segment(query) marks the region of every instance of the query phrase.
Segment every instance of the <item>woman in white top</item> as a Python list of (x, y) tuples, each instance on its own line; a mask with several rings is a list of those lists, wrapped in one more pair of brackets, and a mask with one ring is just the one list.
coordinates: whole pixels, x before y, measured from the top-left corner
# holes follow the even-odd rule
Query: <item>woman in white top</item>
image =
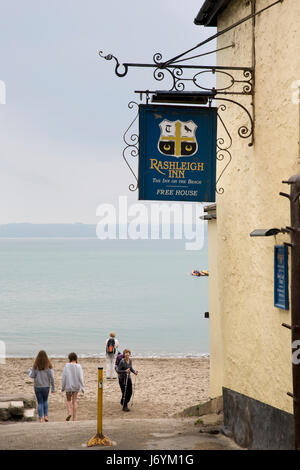
[(68, 355), (69, 361), (70, 362), (65, 365), (62, 376), (62, 392), (66, 391), (67, 405), (68, 416), (67, 416), (66, 420), (69, 421), (72, 415), (71, 412), (73, 407), (73, 421), (75, 421), (77, 416), (77, 397), (80, 390), (84, 393), (83, 371), (82, 370), (81, 365), (77, 363), (77, 354), (73, 352)]
[(109, 337), (106, 341), (106, 378), (109, 379), (116, 379), (117, 375), (115, 369), (115, 362), (119, 346), (119, 343), (115, 336), (115, 332), (111, 332)]

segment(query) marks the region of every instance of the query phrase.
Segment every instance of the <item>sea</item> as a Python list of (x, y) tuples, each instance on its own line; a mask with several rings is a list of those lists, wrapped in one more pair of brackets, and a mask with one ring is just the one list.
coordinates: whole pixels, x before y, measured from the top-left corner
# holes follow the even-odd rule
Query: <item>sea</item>
[(120, 349), (129, 348), (134, 357), (197, 357), (209, 355), (209, 320), (203, 316), (208, 309), (208, 278), (191, 276), (192, 269), (208, 269), (208, 259), (207, 240), (201, 250), (187, 251), (184, 240), (101, 240), (94, 238), (17, 238), (13, 239), (0, 239), (0, 342), (5, 351), (6, 357), (33, 357), (43, 348), (50, 357), (65, 357), (73, 350), (80, 357), (105, 357), (105, 343), (111, 331), (115, 332), (120, 344)]

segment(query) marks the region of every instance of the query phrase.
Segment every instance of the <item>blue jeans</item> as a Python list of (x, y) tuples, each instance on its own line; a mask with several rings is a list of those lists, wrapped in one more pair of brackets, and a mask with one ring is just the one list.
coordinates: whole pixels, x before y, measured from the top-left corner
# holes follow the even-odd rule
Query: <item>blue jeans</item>
[(39, 418), (41, 418), (48, 415), (48, 399), (50, 387), (34, 387), (34, 389), (38, 403), (38, 412)]

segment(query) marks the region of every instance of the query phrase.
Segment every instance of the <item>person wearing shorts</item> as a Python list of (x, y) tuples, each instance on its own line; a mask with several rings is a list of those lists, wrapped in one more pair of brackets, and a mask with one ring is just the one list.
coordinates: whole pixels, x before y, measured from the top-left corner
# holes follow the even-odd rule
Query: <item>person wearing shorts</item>
[(78, 392), (81, 390), (84, 394), (84, 389), (83, 372), (80, 364), (77, 363), (78, 359), (76, 353), (73, 352), (68, 355), (69, 362), (65, 365), (62, 376), (62, 392), (66, 391), (67, 405), (67, 417), (66, 419), (68, 422), (73, 415), (73, 421), (76, 421), (77, 415), (77, 402)]

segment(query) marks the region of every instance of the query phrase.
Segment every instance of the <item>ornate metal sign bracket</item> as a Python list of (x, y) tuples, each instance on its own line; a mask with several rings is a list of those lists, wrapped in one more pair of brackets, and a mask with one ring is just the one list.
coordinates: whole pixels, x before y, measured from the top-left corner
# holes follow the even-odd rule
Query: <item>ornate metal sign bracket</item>
[[(243, 122), (238, 128), (237, 133), (240, 138), (249, 140), (248, 146), (252, 146), (254, 142), (254, 128), (252, 98), (254, 91), (254, 69), (249, 67), (211, 66), (190, 65), (174, 62), (162, 62), (162, 56), (159, 52), (154, 55), (152, 64), (126, 63), (121, 64), (113, 54), (105, 55), (100, 50), (99, 54), (103, 59), (115, 61), (115, 72), (118, 77), (126, 76), (130, 68), (153, 68), (153, 78), (158, 81), (169, 80), (169, 91), (184, 92), (186, 88), (204, 92), (211, 91), (214, 96), (209, 101), (210, 106), (213, 100), (220, 101), (218, 108), (218, 119), (222, 136), (217, 138), (217, 161), (225, 163), (216, 180), (216, 192), (221, 195), (225, 189), (219, 186), (220, 180), (232, 160), (232, 156), (230, 150), (233, 140), (223, 118), (224, 113), (227, 109), (228, 104), (237, 106), (242, 111), (244, 118)], [(123, 138), (126, 146), (123, 151), (123, 157), (135, 179), (135, 183), (128, 185), (131, 192), (138, 189), (138, 179), (128, 160), (128, 157), (137, 157), (139, 140), (138, 133), (132, 130), (138, 116), (138, 109), (136, 115), (124, 134)], [(223, 78), (222, 85), (218, 88), (204, 86), (202, 79), (208, 74), (214, 77), (217, 73)], [(156, 91), (143, 90), (135, 92), (140, 94), (140, 99), (145, 98), (148, 104), (151, 95)], [(249, 97), (250, 110), (242, 103), (231, 98), (239, 96)], [(128, 106), (131, 110), (136, 106), (138, 108), (138, 103), (131, 101)], [(192, 60), (196, 56), (185, 59), (183, 60)], [(226, 47), (234, 47), (233, 43)]]
[[(116, 64), (115, 67), (115, 74), (119, 77), (125, 77), (130, 68), (154, 68), (153, 76), (157, 81), (161, 81), (168, 77), (171, 79), (171, 86), (168, 91), (184, 91), (186, 87), (186, 83), (190, 85), (194, 85), (197, 89), (208, 91), (214, 89), (217, 94), (226, 95), (226, 94), (235, 95), (253, 95), (254, 81), (254, 71), (252, 67), (214, 66), (206, 66), (179, 64), (178, 62), (167, 63), (160, 62), (163, 56), (159, 53), (154, 54), (152, 64), (142, 63), (126, 63), (120, 64), (117, 58), (111, 54), (104, 56), (101, 50), (98, 55), (107, 60), (114, 60)], [(228, 81), (219, 89), (213, 88), (208, 88), (201, 85), (201, 79), (204, 74), (222, 74), (223, 78)], [(201, 55), (188, 58), (183, 60), (191, 60), (206, 54)], [(231, 45), (226, 47), (234, 47), (234, 44)], [(185, 71), (188, 76), (183, 76)], [(212, 51), (207, 54), (209, 54), (217, 51)]]
[[(103, 59), (115, 61), (115, 72), (118, 77), (126, 76), (130, 68), (154, 68), (153, 75), (155, 79), (160, 82), (167, 78), (171, 80), (169, 91), (185, 91), (187, 85), (192, 86), (199, 90), (213, 92), (214, 99), (222, 102), (218, 107), (218, 118), (222, 131), (222, 136), (217, 138), (217, 160), (226, 162), (216, 181), (216, 192), (221, 195), (225, 189), (219, 186), (219, 181), (233, 158), (230, 152), (233, 140), (221, 114), (227, 109), (227, 103), (235, 105), (241, 110), (246, 121), (238, 129), (238, 136), (243, 139), (249, 139), (249, 147), (254, 145), (254, 108), (252, 98), (246, 107), (244, 99), (239, 101), (224, 97), (225, 95), (249, 97), (254, 96), (254, 67), (205, 66), (189, 65), (181, 63), (226, 49), (235, 47), (234, 43), (213, 51), (207, 52), (190, 57), (183, 57), (240, 25), (254, 18), (270, 8), (283, 2), (285, 0), (275, 0), (269, 5), (258, 11), (252, 10), (251, 14), (211, 36), (190, 49), (164, 62), (160, 53), (153, 54), (153, 63), (125, 63), (121, 64), (113, 54), (103, 55), (102, 50), (98, 53)], [(130, 190), (135, 191), (138, 186), (138, 179), (130, 165), (127, 159), (128, 154), (133, 157), (138, 156), (138, 149), (139, 139), (138, 134), (134, 133), (128, 136), (138, 116), (138, 111), (136, 116), (124, 134), (124, 141), (126, 146), (123, 152), (123, 157), (137, 183), (129, 186)], [(201, 79), (207, 74), (214, 76), (218, 74), (223, 77), (221, 88), (208, 88), (202, 85)], [(151, 92), (147, 91), (139, 92), (142, 100), (144, 93), (148, 104)], [(132, 101), (128, 104), (130, 108), (139, 105)]]
[[(232, 160), (231, 148), (233, 141), (232, 137), (227, 127), (223, 118), (223, 114), (227, 109), (226, 103), (221, 103), (218, 107), (217, 115), (219, 124), (222, 129), (222, 137), (218, 137), (216, 142), (217, 148), (216, 157), (218, 161), (223, 163), (223, 167), (220, 170), (216, 182), (216, 190), (217, 194), (224, 194), (224, 188), (220, 186), (220, 181), (222, 177)], [(132, 101), (128, 105), (129, 109), (135, 109), (136, 113), (132, 121), (123, 136), (123, 138), (125, 145), (123, 152), (123, 159), (130, 170), (136, 182), (129, 185), (129, 191), (136, 191), (138, 188), (138, 178), (134, 170), (129, 161), (131, 157), (135, 159), (139, 154), (139, 141), (138, 130), (133, 129), (138, 117), (139, 107), (138, 102)], [(238, 134), (243, 138), (247, 138), (253, 130), (252, 118), (249, 114), (250, 128), (244, 125), (238, 129)], [(142, 98), (144, 93), (146, 96), (146, 102), (149, 101), (151, 92), (147, 91), (138, 91)], [(248, 111), (243, 108), (246, 114), (248, 115)], [(231, 102), (231, 101), (232, 100), (225, 100)]]
[(129, 184), (129, 191), (136, 191), (138, 188), (138, 178), (135, 173), (128, 160), (128, 157), (132, 157), (134, 158), (138, 157), (139, 153), (139, 138), (138, 134), (133, 131), (133, 127), (138, 117), (139, 111), (138, 103), (131, 101), (128, 105), (129, 108), (132, 109), (135, 107), (137, 108), (136, 114), (133, 120), (123, 135), (123, 139), (126, 146), (123, 151), (123, 158), (126, 164), (129, 168), (136, 181), (137, 182)]

